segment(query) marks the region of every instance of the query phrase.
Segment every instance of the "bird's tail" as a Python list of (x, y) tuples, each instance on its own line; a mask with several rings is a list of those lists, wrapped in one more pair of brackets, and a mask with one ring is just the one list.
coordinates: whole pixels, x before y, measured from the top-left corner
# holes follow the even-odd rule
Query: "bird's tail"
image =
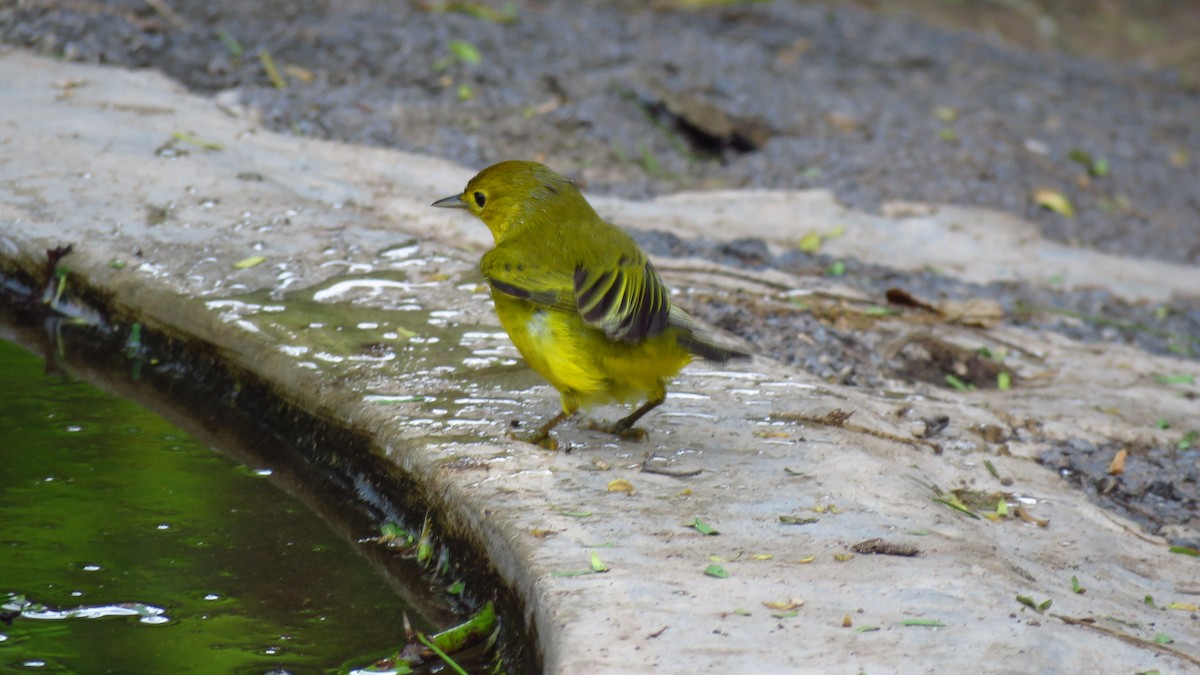
[(749, 358), (750, 354), (733, 348), (717, 344), (710, 339), (698, 333), (694, 319), (678, 306), (672, 305), (669, 311), (669, 325), (677, 329), (677, 340), (679, 345), (692, 354), (713, 362), (725, 363), (732, 359), (743, 358)]
[(750, 354), (730, 347), (719, 345), (703, 337), (692, 332), (682, 332), (678, 338), (678, 343), (690, 353), (709, 361), (723, 363), (732, 359), (749, 358)]

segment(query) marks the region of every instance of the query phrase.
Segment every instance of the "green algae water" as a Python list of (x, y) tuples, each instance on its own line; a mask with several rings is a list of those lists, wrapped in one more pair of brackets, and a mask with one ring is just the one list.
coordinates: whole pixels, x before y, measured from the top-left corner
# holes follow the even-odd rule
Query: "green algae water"
[(296, 499), (271, 483), (268, 469), (243, 466), (204, 445), (154, 413), (63, 374), (48, 374), (44, 360), (0, 339), (0, 605), (0, 672), (241, 673), (301, 673), (334, 670), (359, 656), (403, 645), (403, 604), (364, 557)]

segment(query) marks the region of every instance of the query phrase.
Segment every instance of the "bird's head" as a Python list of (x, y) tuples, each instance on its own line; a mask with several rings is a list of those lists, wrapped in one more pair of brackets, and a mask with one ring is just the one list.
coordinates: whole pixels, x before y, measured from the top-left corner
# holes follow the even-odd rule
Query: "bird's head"
[(489, 228), (498, 244), (508, 235), (534, 225), (551, 223), (564, 224), (597, 217), (574, 183), (541, 164), (528, 161), (506, 161), (487, 167), (471, 179), (462, 193), (441, 199), (432, 204), (437, 207), (465, 209), (481, 219)]

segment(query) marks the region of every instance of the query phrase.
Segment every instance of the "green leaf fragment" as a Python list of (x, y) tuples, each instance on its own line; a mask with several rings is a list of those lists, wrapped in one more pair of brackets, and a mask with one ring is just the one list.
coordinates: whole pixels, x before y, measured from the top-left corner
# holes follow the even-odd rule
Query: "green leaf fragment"
[(705, 568), (704, 573), (705, 575), (721, 579), (725, 579), (729, 576), (728, 573), (722, 565), (716, 564), (711, 564)]
[(1195, 383), (1195, 376), (1191, 374), (1182, 374), (1178, 375), (1154, 375), (1154, 379), (1158, 382), (1162, 384), (1172, 385), (1177, 384), (1183, 384), (1190, 385)]
[(948, 506), (965, 514), (970, 516), (975, 519), (981, 519), (982, 517), (976, 513), (963, 503), (956, 497), (956, 496), (952, 495), (948, 497), (944, 496), (934, 497), (931, 500)]
[(1068, 154), (1068, 158), (1072, 161), (1084, 167), (1090, 167), (1093, 162), (1091, 155), (1084, 151), (1079, 149), (1072, 149)]
[(456, 58), (465, 63), (476, 64), (480, 63), (482, 59), (480, 52), (474, 45), (469, 42), (461, 40), (452, 40), (449, 44), (449, 48), (451, 52)]
[(911, 619), (899, 622), (900, 625), (905, 626), (932, 627), (936, 628), (945, 627), (944, 623), (938, 620), (932, 619)]
[(575, 577), (596, 574), (597, 572), (591, 569), (577, 569), (575, 570), (552, 572), (548, 575), (551, 577)]
[(610, 568), (604, 563), (601, 560), (597, 552), (593, 552), (590, 557), (590, 565), (593, 572), (600, 573), (608, 572)]
[(1157, 607), (1153, 598), (1151, 595), (1145, 595), (1143, 601), (1145, 605), (1152, 608), (1157, 608)]
[(1200, 432), (1193, 430), (1186, 433), (1176, 445), (1177, 450), (1186, 450), (1194, 446), (1200, 438)]
[(985, 467), (991, 475), (995, 478), (1000, 479), (998, 472), (991, 461), (992, 460), (986, 459), (983, 461)]
[(1012, 380), (1012, 374), (1006, 371), (1002, 371), (997, 374), (997, 387), (999, 390), (1006, 391), (1011, 388)]
[(836, 261), (830, 265), (826, 271), (827, 276), (843, 276), (846, 272), (846, 264), (842, 261)]
[(733, 613), (739, 616), (751, 616), (751, 612), (743, 608), (737, 608), (733, 610)]
[(398, 524), (393, 522), (386, 522), (381, 527), (381, 536), (385, 538), (396, 539), (402, 539), (408, 536), (407, 532)]
[(1157, 633), (1154, 642), (1161, 645), (1171, 644), (1175, 642), (1175, 640), (1169, 636), (1163, 633)]
[(696, 517), (690, 526), (700, 533), (707, 536), (714, 536), (719, 534), (719, 532), (703, 521)]
[(791, 611), (776, 613), (772, 613), (771, 616), (778, 619), (793, 618), (799, 615), (797, 610), (791, 610)]
[(1159, 418), (1156, 422), (1156, 427), (1160, 429), (1166, 429), (1170, 428), (1170, 422), (1165, 418)]
[(142, 324), (139, 322), (135, 322), (131, 325), (129, 337), (126, 344), (128, 349), (135, 351), (141, 348), (142, 344)]
[(429, 637), (431, 641), (444, 651), (450, 653), (461, 651), (478, 638), (492, 634), (496, 629), (498, 621), (493, 603), (489, 602), (466, 621)]
[(245, 258), (231, 265), (236, 269), (245, 269), (256, 266), (266, 261), (266, 258), (262, 256), (250, 256), (252, 257)]
[(287, 86), (286, 82), (275, 63), (273, 58), (268, 50), (264, 49), (259, 54), (260, 62), (269, 80), (274, 87), (279, 90), (284, 90)]
[(215, 32), (216, 36), (234, 58), (240, 58), (244, 53), (244, 48), (234, 36), (224, 29), (217, 29)]
[(465, 583), (462, 581), (457, 581), (447, 587), (446, 592), (452, 595), (461, 595), (465, 589)]
[(811, 253), (819, 249), (825, 238), (819, 232), (810, 232), (801, 238), (797, 245), (802, 252)]
[(1086, 588), (1083, 588), (1076, 575), (1071, 576), (1072, 589), (1075, 594), (1082, 594), (1086, 592)]
[(1192, 556), (1195, 557), (1200, 557), (1200, 551), (1194, 548), (1183, 546), (1171, 546), (1168, 550), (1172, 553)]
[(945, 377), (945, 381), (953, 388), (959, 391), (966, 391), (969, 389), (968, 385), (955, 375), (951, 374), (947, 374)]
[(422, 530), (418, 539), (417, 552), (417, 563), (424, 565), (431, 561), (433, 556), (432, 531), (432, 520), (427, 516), (424, 521)]
[(805, 525), (819, 522), (819, 518), (813, 517), (803, 517), (791, 515), (779, 515), (779, 520), (782, 524), (797, 525)]
[(1028, 607), (1040, 613), (1042, 613), (1052, 606), (1052, 600), (1048, 599), (1038, 604), (1031, 596), (1017, 595), (1016, 599), (1019, 603)]
[(438, 646), (427, 638), (424, 634), (418, 632), (417, 637), (419, 641), (431, 650), (456, 673), (459, 675), (468, 675), (468, 673)]

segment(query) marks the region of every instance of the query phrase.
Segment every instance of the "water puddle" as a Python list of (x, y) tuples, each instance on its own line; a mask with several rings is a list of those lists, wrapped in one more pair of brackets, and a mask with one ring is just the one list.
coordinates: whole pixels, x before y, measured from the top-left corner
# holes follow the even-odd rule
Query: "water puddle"
[(5, 520), (0, 546), (0, 599), (6, 612), (19, 612), (10, 625), (0, 625), (0, 668), (81, 672), (114, 667), (129, 672), (181, 672), (201, 661), (210, 672), (316, 671), (336, 667), (349, 658), (404, 644), (403, 614), (427, 625), (418, 612), (384, 589), (377, 571), (300, 501), (271, 484), (263, 473), (218, 453), (168, 421), (134, 403), (111, 396), (64, 373), (48, 373), (44, 361), (9, 342), (0, 342), (0, 428), (6, 429), (0, 455), (0, 506)]
[[(0, 326), (0, 514), (0, 670), (70, 672), (185, 672), (202, 663), (207, 672), (300, 673), (362, 668), (397, 650), (406, 643), (405, 624), (428, 634), (458, 623), (492, 593), (478, 572), (444, 580), (378, 540), (385, 521), (419, 532), (421, 515), (407, 516), (417, 506), (392, 499), (410, 493), (371, 452), (347, 450), (354, 440), (335, 429), (311, 431), (290, 439), (260, 413), (273, 407), (259, 391), (239, 390), (205, 401), (178, 393), (206, 380), (186, 365), (151, 359), (81, 336), (96, 330), (48, 321), (46, 326)], [(298, 317), (292, 306), (241, 298), (218, 309), (243, 313), (237, 321)], [(438, 396), (379, 395), (379, 405), (443, 405)], [(397, 330), (394, 313), (364, 327), (360, 316), (347, 325), (352, 332)], [(468, 669), (485, 668), (492, 659), (480, 647), (458, 658)], [(104, 393), (79, 377), (142, 400), (153, 409)], [(49, 362), (6, 340), (42, 345)], [(474, 424), (447, 413), (440, 422), (454, 427)], [(277, 323), (255, 323), (260, 330), (279, 330)], [(436, 659), (415, 672), (436, 672)]]

